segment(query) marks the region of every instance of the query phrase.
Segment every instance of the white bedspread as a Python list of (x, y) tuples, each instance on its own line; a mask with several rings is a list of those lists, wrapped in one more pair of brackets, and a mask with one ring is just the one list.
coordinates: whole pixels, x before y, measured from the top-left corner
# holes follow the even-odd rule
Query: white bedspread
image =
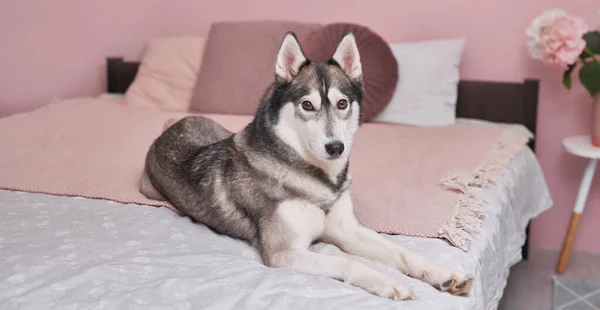
[[(467, 297), (454, 297), (378, 264), (366, 262), (377, 269), (398, 278), (415, 291), (418, 301), (395, 302), (370, 295), (360, 289), (328, 278), (304, 275), (289, 270), (269, 268), (262, 265), (256, 251), (244, 243), (212, 232), (204, 226), (195, 224), (167, 209), (114, 203), (107, 201), (0, 191), (0, 309), (336, 309), (453, 309), (496, 309), (508, 276), (509, 267), (521, 259), (521, 246), (524, 240), (524, 228), (529, 220), (550, 207), (551, 201), (541, 170), (531, 151), (527, 149), (521, 152), (512, 162), (507, 172), (496, 185), (483, 191), (487, 207), (485, 225), (471, 253), (465, 253), (441, 240), (399, 236), (386, 236), (391, 240), (421, 254), (442, 265), (470, 272), (476, 277), (471, 295)], [(334, 255), (346, 255), (332, 245), (316, 244), (313, 250)]]

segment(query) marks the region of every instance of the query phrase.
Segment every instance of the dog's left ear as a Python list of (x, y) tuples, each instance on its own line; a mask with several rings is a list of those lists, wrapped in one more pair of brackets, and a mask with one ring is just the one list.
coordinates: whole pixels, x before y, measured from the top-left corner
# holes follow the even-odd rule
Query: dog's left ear
[(297, 38), (293, 32), (288, 32), (285, 36), (280, 47), (277, 57), (275, 72), (277, 76), (289, 82), (297, 75), (301, 67), (307, 59), (305, 57)]
[(337, 62), (342, 69), (350, 78), (355, 79), (362, 79), (362, 69), (360, 61), (360, 57), (355, 38), (352, 33), (347, 33), (341, 40), (338, 44), (336, 49), (332, 58)]

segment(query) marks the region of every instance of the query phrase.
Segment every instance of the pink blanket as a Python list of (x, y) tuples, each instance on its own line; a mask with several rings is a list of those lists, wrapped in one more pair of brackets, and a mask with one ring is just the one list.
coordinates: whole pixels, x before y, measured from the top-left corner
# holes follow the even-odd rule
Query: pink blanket
[[(496, 125), (456, 125), (441, 127), (416, 127), (382, 124), (365, 124), (358, 132), (350, 165), (353, 178), (352, 193), (356, 215), (362, 223), (380, 232), (426, 237), (444, 238), (461, 249), (467, 251), (482, 222), (483, 205), (471, 191), (472, 187), (484, 187), (491, 183), (504, 169), (510, 160), (526, 143), (531, 136), (526, 130), (513, 127)], [(0, 119), (0, 188), (12, 190), (112, 200), (118, 202), (167, 207), (173, 209), (170, 204), (148, 199), (138, 191), (146, 152), (153, 139), (159, 135), (166, 120), (185, 116), (185, 114), (144, 110), (118, 105), (115, 100), (81, 98), (54, 103), (35, 111)], [(252, 119), (248, 116), (218, 115), (206, 115), (233, 131), (239, 131)]]

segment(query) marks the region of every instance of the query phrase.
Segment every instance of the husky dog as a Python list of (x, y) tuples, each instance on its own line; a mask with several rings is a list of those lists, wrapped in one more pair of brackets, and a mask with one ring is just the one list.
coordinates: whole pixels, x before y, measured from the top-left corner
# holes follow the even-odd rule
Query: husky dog
[(309, 246), (317, 240), (333, 244), (346, 252), (388, 265), (408, 275), (422, 280), (443, 291), (456, 295), (467, 294), (473, 279), (471, 275), (440, 267), (388, 240), (374, 231), (361, 225), (355, 217), (349, 191), (351, 180), (348, 170), (349, 157), (353, 144), (353, 138), (361, 122), (362, 71), (359, 53), (352, 33), (343, 36), (330, 60), (317, 63), (306, 58), (295, 34), (289, 32), (284, 37), (277, 56), (274, 81), (266, 90), (252, 122), (240, 132), (233, 134), (212, 120), (198, 116), (185, 117), (171, 125), (154, 141), (147, 154), (141, 191), (150, 198), (168, 200), (182, 213), (220, 233), (247, 241), (259, 250), (265, 265), (292, 269), (306, 274), (327, 276), (359, 287), (378, 296), (395, 300), (415, 299), (413, 292), (395, 279), (384, 275), (363, 264), (346, 258), (326, 255), (310, 251)]

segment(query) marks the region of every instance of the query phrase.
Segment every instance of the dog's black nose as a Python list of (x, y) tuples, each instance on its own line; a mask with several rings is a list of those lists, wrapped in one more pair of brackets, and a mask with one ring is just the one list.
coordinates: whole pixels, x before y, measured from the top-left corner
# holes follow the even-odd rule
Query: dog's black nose
[(337, 157), (341, 156), (344, 150), (344, 145), (343, 143), (339, 141), (334, 141), (336, 142), (329, 143), (325, 145), (326, 153), (333, 157)]

